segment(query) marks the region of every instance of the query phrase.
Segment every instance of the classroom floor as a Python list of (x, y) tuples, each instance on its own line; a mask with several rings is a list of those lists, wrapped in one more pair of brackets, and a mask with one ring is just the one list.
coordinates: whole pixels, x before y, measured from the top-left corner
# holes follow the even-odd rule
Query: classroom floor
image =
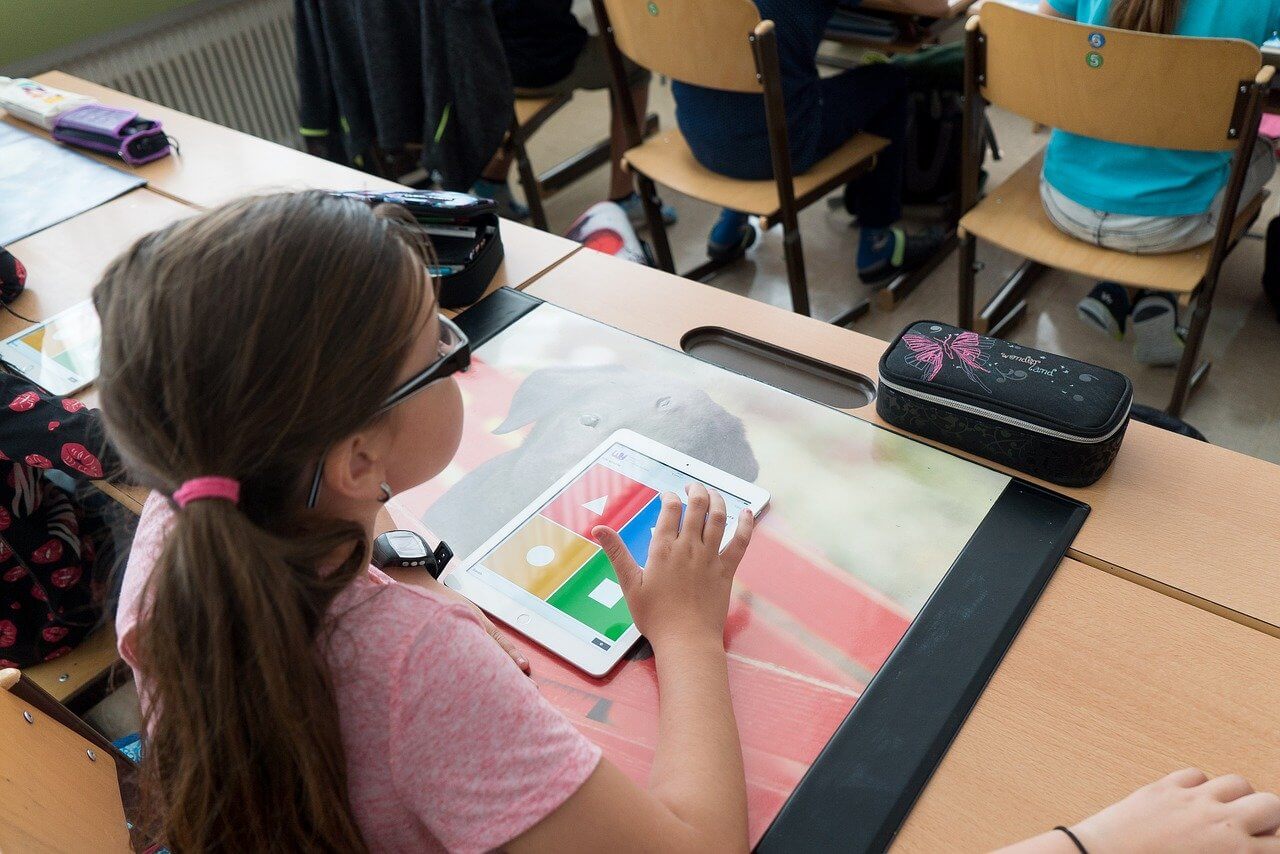
[[(1280, 210), (1279, 183), (1252, 232), (1226, 262), (1204, 348), (1214, 367), (1191, 400), (1184, 417), (1215, 444), (1280, 464), (1280, 328), (1259, 286), (1264, 260), (1262, 229)], [(1086, 328), (1076, 317), (1075, 304), (1092, 286), (1091, 281), (1054, 270), (1042, 278), (1029, 297), (1029, 313), (1011, 337), (1018, 342), (1120, 370), (1134, 379), (1137, 401), (1161, 408), (1167, 404), (1174, 377), (1173, 369), (1143, 367), (1132, 360), (1130, 348)], [(800, 222), (814, 315), (834, 317), (868, 292), (855, 276), (856, 233), (844, 211), (819, 202), (800, 214)], [(572, 102), (535, 134), (528, 147), (535, 169), (545, 169), (605, 136), (608, 99), (601, 93), (578, 93)], [(893, 312), (874, 311), (852, 326), (858, 331), (884, 339), (892, 338), (906, 323), (924, 318), (955, 322), (957, 259), (954, 254)], [(712, 285), (780, 306), (790, 307), (780, 230), (774, 228), (748, 252), (747, 258), (719, 273)], [(681, 222), (668, 230), (679, 270), (703, 261), (706, 236), (718, 213), (712, 206), (666, 190), (663, 200), (677, 207)], [(1003, 161), (987, 163), (993, 187), (1047, 143), (1047, 134), (1034, 134), (1025, 120), (993, 111), (992, 121), (1005, 155)], [(607, 194), (607, 170), (603, 167), (544, 202), (552, 230), (562, 234), (579, 213)], [(979, 306), (1019, 263), (1013, 255), (985, 246), (978, 253), (985, 267), (979, 278)], [(675, 127), (674, 106), (668, 86), (654, 82), (649, 111), (658, 113), (663, 127)]]

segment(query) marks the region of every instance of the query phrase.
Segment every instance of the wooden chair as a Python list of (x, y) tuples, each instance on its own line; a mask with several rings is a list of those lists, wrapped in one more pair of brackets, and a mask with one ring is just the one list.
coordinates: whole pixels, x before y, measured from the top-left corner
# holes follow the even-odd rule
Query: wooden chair
[(112, 746), (13, 669), (0, 671), (0, 805), (0, 851), (132, 851), (131, 836), (122, 799), (120, 764), (131, 765)]
[[(1184, 410), (1190, 391), (1207, 374), (1208, 364), (1197, 364), (1223, 262), (1260, 211), (1266, 192), (1240, 206), (1246, 174), (1258, 133), (1261, 104), (1274, 70), (1262, 67), (1259, 49), (1244, 41), (1166, 36), (1088, 26), (991, 3), (967, 23), (966, 101), (959, 285), (959, 324), (997, 337), (1007, 332), (1026, 312), (1025, 294), (1046, 267), (1063, 269), (1094, 279), (1176, 293), (1183, 305), (1195, 305), (1168, 412), (1177, 417)], [(1212, 243), (1178, 254), (1141, 256), (1098, 248), (1073, 239), (1056, 228), (1043, 212), (1039, 191), (1042, 156), (1035, 157), (979, 203), (978, 184), (986, 105), (990, 103), (1040, 124), (1097, 139), (1132, 145), (1209, 152), (1234, 152), (1224, 209), (1239, 215), (1223, 217)], [(974, 311), (976, 241), (980, 238), (1027, 259), (1002, 286), (976, 317)], [(1106, 40), (1102, 47), (1091, 46), (1099, 34)]]
[[(885, 139), (864, 133), (856, 136), (804, 174), (793, 175), (773, 21), (763, 21), (751, 0), (593, 0), (593, 6), (607, 46), (614, 81), (613, 94), (623, 108), (623, 124), (627, 139), (626, 167), (635, 172), (659, 266), (670, 273), (676, 271), (655, 188), (655, 181), (705, 202), (758, 216), (764, 229), (781, 222), (792, 307), (797, 312), (810, 315), (810, 304), (797, 216), (798, 211), (873, 168), (877, 153), (889, 144)], [(775, 179), (747, 182), (718, 175), (698, 164), (678, 130), (671, 130), (643, 142), (638, 117), (627, 88), (622, 55), (650, 70), (676, 80), (708, 88), (763, 96)], [(727, 262), (709, 262), (682, 275), (703, 280)], [(865, 301), (833, 320), (844, 324), (865, 314), (869, 304)]]
[(86, 698), (95, 703), (102, 693), (94, 690), (105, 684), (117, 666), (122, 664), (118, 654), (113, 626), (105, 625), (96, 629), (67, 654), (55, 660), (34, 665), (23, 670), (24, 676), (39, 686), (61, 704), (83, 710), (79, 701)]
[(571, 94), (541, 98), (527, 98), (517, 97), (514, 102), (513, 121), (503, 146), (514, 156), (521, 184), (530, 212), (530, 218), (534, 226), (544, 231), (548, 231), (548, 223), (543, 205), (543, 193), (542, 184), (530, 161), (526, 147), (527, 140), (553, 115), (571, 100)]

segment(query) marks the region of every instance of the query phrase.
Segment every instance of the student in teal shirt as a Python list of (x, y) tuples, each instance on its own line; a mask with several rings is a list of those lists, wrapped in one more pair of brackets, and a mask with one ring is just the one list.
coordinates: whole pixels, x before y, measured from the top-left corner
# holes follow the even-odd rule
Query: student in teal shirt
[[(1142, 254), (1181, 252), (1211, 241), (1222, 212), (1231, 159), (1228, 153), (1178, 151), (1123, 145), (1054, 130), (1045, 158), (1040, 194), (1048, 217), (1063, 231), (1079, 239), (1111, 249)], [(1280, 0), (1041, 0), (1041, 12), (1090, 24), (1188, 36), (1235, 38), (1261, 45), (1280, 27)], [(1183, 341), (1177, 326), (1177, 303), (1170, 294), (1140, 293), (1133, 298), (1120, 286), (1103, 282), (1077, 306), (1082, 319), (1117, 339), (1123, 339), (1127, 320), (1132, 319), (1136, 360), (1147, 364), (1173, 365), (1180, 359)], [(1252, 200), (1275, 172), (1274, 142), (1260, 138), (1251, 162), (1242, 203)]]

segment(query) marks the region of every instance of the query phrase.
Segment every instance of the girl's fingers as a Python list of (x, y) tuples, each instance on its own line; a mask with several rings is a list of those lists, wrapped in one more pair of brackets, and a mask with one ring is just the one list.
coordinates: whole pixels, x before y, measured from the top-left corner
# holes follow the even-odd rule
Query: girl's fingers
[(696, 541), (702, 541), (709, 504), (709, 497), (706, 487), (696, 481), (685, 487), (688, 498), (688, 507), (686, 513), (686, 519), (682, 529), (682, 534), (686, 532)]
[(1224, 803), (1228, 803), (1244, 797), (1253, 793), (1254, 789), (1246, 778), (1238, 774), (1230, 774), (1215, 778), (1204, 785), (1207, 790), (1217, 800)]
[(614, 568), (625, 597), (630, 597), (640, 584), (642, 571), (633, 558), (618, 533), (605, 526), (600, 526), (593, 529), (592, 536), (600, 545)]
[(744, 509), (739, 515), (734, 536), (730, 539), (721, 556), (725, 564), (735, 570), (743, 557), (750, 541), (755, 524), (754, 516), (749, 509)]
[(1205, 772), (1197, 768), (1186, 768), (1171, 773), (1163, 779), (1182, 788), (1192, 788), (1208, 782), (1209, 778)]
[(1230, 808), (1236, 816), (1247, 833), (1253, 836), (1271, 836), (1280, 828), (1280, 797), (1270, 792), (1249, 794), (1231, 803)]
[(674, 540), (679, 534), (682, 506), (682, 502), (677, 494), (669, 492), (664, 492), (661, 497), (661, 510), (654, 531), (654, 541), (667, 541)]
[(511, 640), (489, 620), (485, 617), (487, 631), (490, 636), (525, 674), (530, 673), (530, 663)]
[(726, 507), (724, 499), (719, 492), (712, 490), (709, 494), (709, 506), (706, 523), (702, 537), (705, 545), (718, 552), (727, 522)]

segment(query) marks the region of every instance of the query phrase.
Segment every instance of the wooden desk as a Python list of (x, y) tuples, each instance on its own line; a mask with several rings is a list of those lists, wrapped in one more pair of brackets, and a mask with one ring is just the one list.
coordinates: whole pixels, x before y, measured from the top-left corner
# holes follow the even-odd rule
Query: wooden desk
[[(404, 186), (318, 158), (93, 83), (58, 71), (50, 71), (35, 78), (52, 86), (92, 96), (103, 103), (140, 111), (143, 116), (159, 119), (180, 144), (181, 153), (132, 170), (147, 180), (150, 191), (193, 207), (207, 208), (250, 193), (302, 188), (404, 190)], [(579, 244), (505, 219), (501, 225), (506, 257), (491, 288), (523, 286), (579, 248)], [(27, 131), (48, 136), (37, 127), (6, 116), (4, 120)], [(102, 244), (119, 246), (106, 260), (128, 244), (124, 240), (112, 245), (109, 231)], [(125, 168), (119, 162), (101, 157), (116, 168)]]
[(504, 260), (486, 294), (508, 285), (522, 290), (538, 278), (582, 248), (579, 243), (504, 218), (500, 226), (504, 250)]
[[(58, 71), (50, 71), (34, 78), (43, 83), (96, 98), (104, 104), (135, 110), (145, 117), (162, 121), (167, 132), (178, 141), (181, 152), (132, 170), (146, 179), (152, 190), (196, 207), (210, 207), (249, 193), (301, 188), (403, 190), (400, 185), (329, 161), (304, 155), (300, 152), (93, 83)], [(6, 116), (16, 127), (39, 132), (36, 127)], [(105, 162), (121, 169), (120, 162), (103, 158)]]
[[(858, 6), (859, 10), (886, 12), (901, 14), (910, 14), (903, 10), (901, 5), (890, 0), (865, 0)], [(949, 9), (943, 19), (955, 19), (965, 14), (978, 0), (949, 0)]]
[(1169, 772), (1193, 765), (1215, 775), (1241, 772), (1261, 790), (1280, 790), (1280, 754), (1272, 748), (1280, 725), (1280, 641), (1068, 559), (1062, 564), (901, 830), (894, 848), (901, 851), (983, 851), (1043, 832), (1059, 824), (1071, 824)]
[[(1280, 758), (1267, 749), (1280, 725), (1280, 692), (1273, 675), (1280, 663), (1280, 640), (1254, 628), (1274, 632), (1280, 609), (1275, 594), (1280, 568), (1280, 468), (1135, 423), (1113, 470), (1093, 488), (1066, 491), (1092, 504), (1094, 511), (1071, 554), (1096, 566), (1066, 559), (900, 832), (897, 846), (905, 851), (979, 851), (1079, 819), (1165, 773), (1193, 764), (1213, 773), (1241, 772), (1265, 789), (1280, 788)], [(679, 347), (683, 334), (703, 326), (725, 327), (873, 377), (884, 342), (584, 249), (533, 283), (529, 293), (669, 346)], [(1251, 616), (1221, 616), (1223, 602)], [(873, 407), (852, 414), (880, 424)]]
[[(1094, 508), (1070, 555), (1280, 636), (1280, 467), (1134, 422), (1113, 468), (1094, 486), (1083, 489), (1055, 488), (1090, 504)], [(528, 292), (612, 325), (678, 349), (682, 335), (700, 326), (722, 326), (875, 378), (883, 341), (584, 249), (535, 281)], [(853, 414), (883, 425), (871, 406)]]
[[(913, 33), (902, 34), (899, 38), (887, 42), (831, 28), (824, 31), (823, 40), (885, 53), (913, 53), (928, 45), (936, 44), (947, 30), (983, 0), (950, 0), (947, 13), (923, 28), (914, 24), (921, 16), (906, 11), (893, 0), (863, 0), (856, 11), (876, 13), (876, 17), (896, 19), (913, 28)], [(818, 64), (841, 68), (856, 68), (861, 63), (841, 57), (819, 55)]]
[[(195, 212), (193, 208), (151, 191), (141, 188), (12, 244), (9, 249), (28, 268), (27, 290), (11, 305), (14, 311), (33, 320), (44, 320), (90, 297), (92, 289), (109, 263), (139, 237)], [(14, 334), (30, 324), (6, 312), (0, 314), (0, 338)]]

